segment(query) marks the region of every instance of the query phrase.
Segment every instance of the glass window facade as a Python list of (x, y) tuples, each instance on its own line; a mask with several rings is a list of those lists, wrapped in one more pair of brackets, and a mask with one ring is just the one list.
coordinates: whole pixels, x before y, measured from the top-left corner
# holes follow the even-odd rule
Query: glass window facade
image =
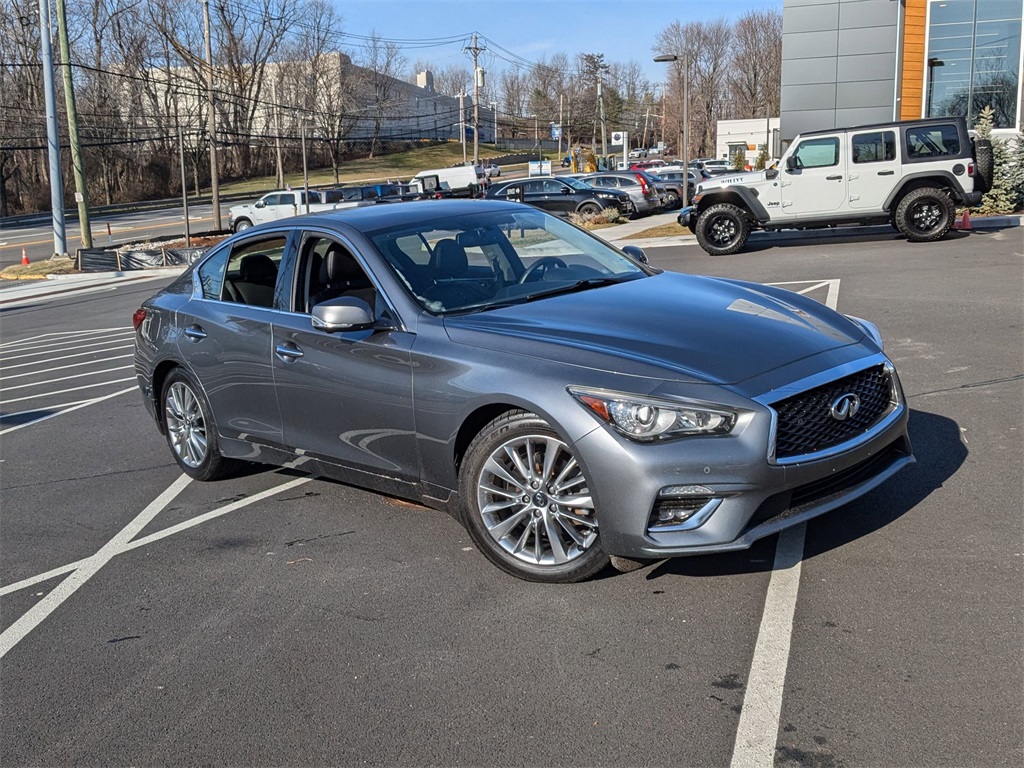
[(930, 117), (965, 115), (971, 122), (986, 105), (995, 109), (995, 128), (1017, 128), (1020, 91), (1020, 61), (1024, 0), (930, 0), (926, 62), (926, 114)]

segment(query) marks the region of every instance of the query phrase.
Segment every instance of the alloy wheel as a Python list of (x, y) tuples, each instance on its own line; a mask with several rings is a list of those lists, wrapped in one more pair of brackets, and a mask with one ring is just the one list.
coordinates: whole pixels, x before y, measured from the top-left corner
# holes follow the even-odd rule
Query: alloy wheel
[(168, 387), (165, 402), (165, 419), (172, 449), (184, 465), (197, 469), (207, 457), (208, 441), (206, 420), (198, 397), (184, 382), (176, 381)]
[(518, 560), (533, 565), (561, 565), (580, 558), (598, 539), (598, 527), (593, 501), (583, 470), (564, 442), (546, 435), (530, 434), (512, 439), (498, 446), (488, 457), (477, 481), (477, 497), (479, 513), (487, 532), (501, 548)]
[(915, 204), (911, 210), (910, 215), (911, 224), (916, 231), (923, 233), (927, 233), (933, 230), (938, 224), (942, 217), (942, 209), (935, 200), (923, 199)]
[(732, 243), (737, 236), (739, 231), (736, 221), (730, 216), (724, 215), (720, 215), (713, 218), (709, 223), (707, 229), (708, 240), (721, 247), (725, 247)]

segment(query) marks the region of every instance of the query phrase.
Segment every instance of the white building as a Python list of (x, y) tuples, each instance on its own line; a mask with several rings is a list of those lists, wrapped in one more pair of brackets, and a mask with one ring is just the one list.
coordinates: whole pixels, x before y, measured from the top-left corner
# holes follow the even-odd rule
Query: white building
[(778, 117), (718, 121), (716, 135), (716, 158), (732, 160), (741, 153), (744, 158), (744, 165), (754, 166), (762, 146), (767, 143), (769, 162), (779, 156), (780, 151), (778, 144), (780, 121)]

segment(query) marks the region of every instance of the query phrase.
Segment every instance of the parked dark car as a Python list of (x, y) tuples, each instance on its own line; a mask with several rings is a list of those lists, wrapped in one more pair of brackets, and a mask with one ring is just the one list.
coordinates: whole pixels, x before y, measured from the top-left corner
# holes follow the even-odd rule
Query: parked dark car
[[(860, 497), (914, 461), (907, 435), (908, 406), (876, 327), (782, 288), (654, 270), (636, 248), (627, 254), (546, 212), (518, 204), (483, 200), (445, 200), (314, 213), (253, 227), (217, 245), (135, 312), (135, 368), (143, 400), (182, 472), (200, 481), (227, 477), (247, 461), (283, 465), (454, 512), (482, 555), (519, 578), (550, 582), (578, 581), (597, 574), (613, 555), (641, 560), (736, 550)], [(461, 554), (454, 539), (430, 554), (453, 559)], [(335, 508), (332, 517), (369, 513)]]
[(651, 175), (657, 184), (667, 190), (673, 198), (671, 206), (667, 204), (666, 208), (680, 208), (683, 199), (682, 188), (685, 178), (687, 185), (687, 200), (692, 201), (697, 187), (701, 183), (712, 176), (708, 173), (699, 169), (695, 169), (687, 172), (676, 170), (665, 171)]
[(488, 199), (509, 200), (525, 203), (565, 217), (570, 213), (595, 214), (606, 208), (612, 207), (627, 215), (634, 210), (628, 193), (615, 189), (600, 189), (570, 177), (537, 177), (494, 184), (485, 192)]

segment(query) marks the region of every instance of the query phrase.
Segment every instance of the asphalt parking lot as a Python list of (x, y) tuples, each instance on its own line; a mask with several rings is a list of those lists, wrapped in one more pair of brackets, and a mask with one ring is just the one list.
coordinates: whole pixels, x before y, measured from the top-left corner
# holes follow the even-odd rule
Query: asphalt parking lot
[(746, 253), (713, 259), (695, 245), (648, 248), (652, 263), (663, 268), (780, 284), (879, 325), (912, 407), (910, 431), (919, 464), (858, 501), (743, 553), (662, 562), (578, 585), (553, 587), (516, 581), (486, 563), (453, 518), (289, 470), (261, 469), (212, 485), (184, 481), (131, 382), (131, 313), (162, 281), (124, 283), (84, 293), (14, 301), (0, 292), (0, 485), (3, 502), (0, 559), (0, 673), (3, 699), (0, 750), (5, 765), (353, 765), (1016, 766), (1024, 756), (1024, 488), (1024, 240), (1019, 229), (954, 234), (936, 245), (909, 245), (894, 235), (759, 241)]

